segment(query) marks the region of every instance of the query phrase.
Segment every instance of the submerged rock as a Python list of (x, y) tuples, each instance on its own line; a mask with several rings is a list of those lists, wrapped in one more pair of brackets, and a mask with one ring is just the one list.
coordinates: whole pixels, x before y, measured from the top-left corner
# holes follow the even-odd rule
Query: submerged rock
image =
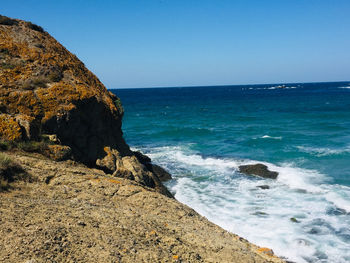
[(260, 185), (256, 187), (262, 189), (264, 190), (269, 189), (270, 189), (270, 186), (268, 185)]
[(266, 217), (269, 215), (266, 213), (261, 211), (257, 211), (255, 212), (251, 215), (255, 215), (261, 217)]
[(296, 223), (300, 223), (300, 221), (293, 217), (291, 217), (290, 220), (291, 222)]
[(259, 176), (265, 178), (276, 179), (278, 175), (278, 172), (268, 170), (268, 167), (265, 165), (258, 163), (259, 164), (247, 165), (243, 165), (239, 166), (239, 172), (244, 174), (249, 175)]

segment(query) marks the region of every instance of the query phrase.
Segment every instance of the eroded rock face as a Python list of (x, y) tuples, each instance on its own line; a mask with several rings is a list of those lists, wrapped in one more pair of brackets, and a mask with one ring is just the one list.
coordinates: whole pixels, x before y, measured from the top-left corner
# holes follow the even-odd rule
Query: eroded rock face
[(103, 147), (109, 146), (124, 154), (129, 154), (130, 150), (122, 138), (121, 123), (123, 112), (118, 98), (106, 89), (96, 76), (91, 73), (78, 58), (67, 50), (46, 32), (39, 29), (24, 21), (15, 20), (13, 24), (0, 24), (0, 105), (1, 115), (6, 114), (14, 118), (21, 128), (21, 136), (10, 130), (4, 131), (0, 130), (2, 137), (18, 139), (22, 138), (35, 139), (39, 137), (41, 133), (56, 134), (62, 143), (71, 147), (75, 158), (85, 163), (92, 164), (104, 154)]
[(79, 59), (71, 53), (40, 27), (27, 22), (15, 19), (5, 19), (0, 19), (0, 137), (7, 140), (39, 140), (43, 134), (56, 135), (59, 143), (63, 147), (51, 147), (50, 155), (56, 160), (65, 159), (69, 154), (75, 160), (91, 166), (98, 166), (108, 173), (135, 180), (147, 186), (160, 189), (160, 191), (166, 192), (155, 174), (142, 163), (151, 162), (149, 158), (139, 153), (133, 153), (123, 139), (121, 130), (123, 111), (119, 98), (107, 90), (95, 75), (89, 71)]
[(278, 172), (268, 170), (268, 168), (266, 165), (260, 164), (254, 164), (252, 165), (243, 165), (239, 166), (239, 171), (242, 173), (249, 175), (259, 176), (265, 178), (276, 179), (278, 175)]
[(130, 154), (130, 150), (122, 138), (121, 123), (123, 112), (119, 99), (105, 88), (95, 75), (90, 72), (78, 58), (67, 50), (46, 32), (34, 27), (27, 22), (18, 20), (11, 25), (0, 23), (0, 110), (2, 115), (6, 114), (14, 118), (21, 128), (21, 137), (13, 130), (0, 131), (2, 137), (18, 139), (36, 139), (40, 137), (41, 133), (56, 134), (62, 143), (71, 147), (73, 155), (79, 161), (92, 165), (105, 154), (103, 148), (109, 146), (116, 149), (124, 155)]

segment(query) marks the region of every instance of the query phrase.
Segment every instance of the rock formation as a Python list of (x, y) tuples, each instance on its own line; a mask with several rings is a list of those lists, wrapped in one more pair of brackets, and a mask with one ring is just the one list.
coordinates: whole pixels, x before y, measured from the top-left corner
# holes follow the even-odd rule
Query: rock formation
[(54, 135), (61, 145), (49, 148), (51, 156), (57, 160), (63, 159), (70, 154), (74, 159), (91, 167), (97, 166), (107, 172), (122, 177), (133, 179), (147, 186), (152, 187), (169, 196), (171, 195), (160, 182), (148, 159), (140, 158), (140, 154), (132, 152), (123, 139), (121, 127), (122, 123), (123, 109), (119, 98), (107, 90), (95, 75), (91, 73), (77, 57), (71, 53), (40, 27), (32, 23), (0, 16), (0, 138), (12, 141), (29, 140), (40, 140), (44, 134)]
[(278, 175), (278, 172), (268, 170), (268, 167), (265, 165), (261, 164), (257, 163), (259, 164), (247, 165), (243, 165), (239, 166), (239, 172), (249, 175), (253, 175), (258, 176), (265, 178), (276, 179)]

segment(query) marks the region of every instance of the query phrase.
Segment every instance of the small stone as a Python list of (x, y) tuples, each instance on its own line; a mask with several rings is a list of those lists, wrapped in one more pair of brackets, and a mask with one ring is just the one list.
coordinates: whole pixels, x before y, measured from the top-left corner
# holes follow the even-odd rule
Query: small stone
[(82, 221), (78, 221), (78, 223), (77, 224), (84, 227), (85, 226), (87, 226), (85, 225), (87, 224)]

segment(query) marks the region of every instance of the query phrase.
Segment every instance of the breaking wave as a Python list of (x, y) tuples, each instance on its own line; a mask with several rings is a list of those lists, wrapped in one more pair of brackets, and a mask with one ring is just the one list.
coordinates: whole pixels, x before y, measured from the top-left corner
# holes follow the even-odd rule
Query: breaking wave
[[(292, 163), (285, 163), (275, 164), (253, 160), (234, 158), (203, 157), (190, 149), (189, 144), (184, 146), (162, 147), (141, 149), (149, 155), (155, 163), (162, 165), (172, 172), (174, 179), (166, 184), (178, 200), (188, 205), (207, 218), (227, 230), (237, 234), (260, 246), (272, 247), (277, 255), (287, 258), (296, 262), (329, 262), (344, 263), (350, 260), (350, 252), (347, 247), (350, 240), (350, 234), (347, 227), (350, 222), (350, 187), (327, 184), (328, 178), (316, 170), (305, 169), (296, 166)], [(269, 169), (279, 173), (277, 180), (266, 179), (242, 175), (238, 171), (239, 165), (253, 164), (258, 162), (267, 165)]]

